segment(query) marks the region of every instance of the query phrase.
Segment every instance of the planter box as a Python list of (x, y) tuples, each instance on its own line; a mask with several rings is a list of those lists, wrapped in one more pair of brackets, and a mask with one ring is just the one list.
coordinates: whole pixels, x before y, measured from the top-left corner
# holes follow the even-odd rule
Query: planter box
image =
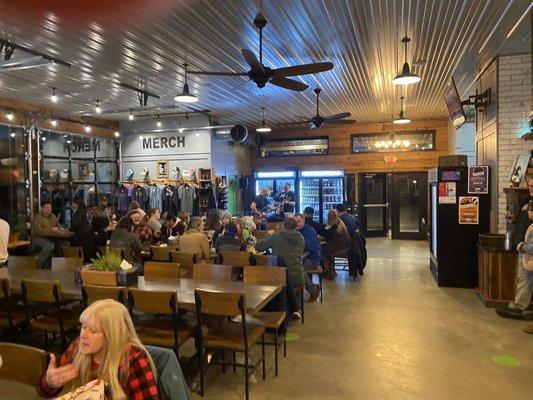
[(127, 286), (137, 284), (140, 273), (140, 268), (134, 267), (128, 270), (120, 270), (116, 272), (112, 271), (98, 271), (94, 270), (90, 267), (85, 266), (76, 270), (76, 281), (80, 283), (104, 286)]

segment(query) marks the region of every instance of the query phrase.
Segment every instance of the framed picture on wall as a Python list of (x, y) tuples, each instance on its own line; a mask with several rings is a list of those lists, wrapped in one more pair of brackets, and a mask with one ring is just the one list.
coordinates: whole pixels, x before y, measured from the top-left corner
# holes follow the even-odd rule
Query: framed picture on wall
[(519, 187), (523, 179), (528, 167), (531, 156), (531, 154), (522, 154), (517, 157), (513, 165), (510, 176), (510, 183), (511, 187)]
[(157, 178), (168, 178), (169, 176), (169, 162), (167, 161), (157, 161), (156, 164), (156, 168)]
[(79, 179), (82, 179), (87, 178), (88, 174), (89, 174), (88, 165), (89, 164), (81, 162), (77, 165), (79, 165), (79, 169), (78, 173)]

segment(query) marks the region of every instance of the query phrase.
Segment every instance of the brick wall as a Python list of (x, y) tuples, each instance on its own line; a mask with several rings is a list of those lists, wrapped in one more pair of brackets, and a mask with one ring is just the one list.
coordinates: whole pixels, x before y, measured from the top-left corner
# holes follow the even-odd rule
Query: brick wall
[(506, 228), (505, 214), (506, 210), (506, 199), (502, 188), (509, 187), (509, 175), (513, 164), (517, 156), (533, 150), (533, 143), (520, 137), (529, 130), (529, 114), (531, 107), (532, 84), (531, 55), (523, 55), (501, 56), (498, 60), (498, 170), (498, 229), (500, 233), (505, 232)]

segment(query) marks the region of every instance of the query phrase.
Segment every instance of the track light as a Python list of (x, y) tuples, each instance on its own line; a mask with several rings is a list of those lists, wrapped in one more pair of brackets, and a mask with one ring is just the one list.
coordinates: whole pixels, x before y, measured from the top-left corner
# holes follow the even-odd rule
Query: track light
[(403, 104), (404, 97), (402, 96), (400, 97), (401, 103), (401, 110), (399, 114), (399, 118), (398, 118), (394, 120), (393, 121), (394, 124), (406, 124), (411, 122), (411, 120), (407, 118), (404, 117)]
[(116, 138), (120, 137), (120, 135), (119, 131), (115, 131), (114, 134), (114, 135)]
[(90, 133), (91, 131), (91, 127), (88, 125), (86, 123), (84, 127), (85, 131), (85, 132)]
[(134, 119), (133, 111), (134, 110), (130, 109), (130, 113), (128, 118), (129, 118), (130, 121), (133, 121)]
[(161, 123), (160, 117), (161, 116), (157, 115), (156, 125), (159, 129), (162, 125), (162, 121)]
[(54, 127), (58, 126), (57, 125), (57, 122), (55, 118), (56, 117), (52, 117), (51, 121), (51, 125)]
[(402, 40), (404, 44), (404, 62), (401, 74), (397, 75), (392, 81), (393, 84), (398, 85), (407, 85), (417, 83), (421, 80), (420, 76), (410, 72), (410, 67), (407, 61), (407, 45), (410, 40), (406, 35)]
[(190, 93), (188, 83), (187, 69), (188, 65), (189, 64), (185, 63), (183, 64), (185, 71), (185, 81), (182, 92), (175, 96), (174, 100), (177, 102), (188, 103), (193, 103), (198, 101), (198, 99), (196, 95)]
[(98, 101), (97, 99), (96, 104), (95, 110), (97, 114), (100, 114), (102, 111), (99, 105), (99, 99)]
[(14, 116), (12, 112), (10, 111), (6, 116), (9, 121), (12, 121), (14, 118)]
[(265, 133), (271, 132), (271, 128), (265, 124), (265, 107), (261, 107), (262, 113), (262, 119), (261, 126), (257, 128), (256, 127), (256, 132)]
[(53, 103), (57, 103), (59, 99), (58, 98), (57, 94), (56, 93), (56, 88), (54, 87), (52, 87), (52, 94), (50, 98)]
[(200, 136), (200, 134), (198, 130), (196, 130), (196, 132), (195, 136), (198, 137)]

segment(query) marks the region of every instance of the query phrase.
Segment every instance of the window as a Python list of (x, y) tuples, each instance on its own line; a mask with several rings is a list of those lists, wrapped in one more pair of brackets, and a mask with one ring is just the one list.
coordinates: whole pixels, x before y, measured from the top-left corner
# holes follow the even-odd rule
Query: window
[(312, 138), (303, 138), (281, 139), (268, 140), (268, 141), (265, 145), (260, 147), (259, 153), (260, 157), (287, 156), (316, 155), (324, 155), (328, 154), (328, 137), (314, 137)]
[(387, 133), (351, 134), (351, 153), (388, 152), (402, 152), (425, 151), (431, 151), (435, 150), (435, 142), (436, 130), (418, 130), (414, 131), (403, 131)]

